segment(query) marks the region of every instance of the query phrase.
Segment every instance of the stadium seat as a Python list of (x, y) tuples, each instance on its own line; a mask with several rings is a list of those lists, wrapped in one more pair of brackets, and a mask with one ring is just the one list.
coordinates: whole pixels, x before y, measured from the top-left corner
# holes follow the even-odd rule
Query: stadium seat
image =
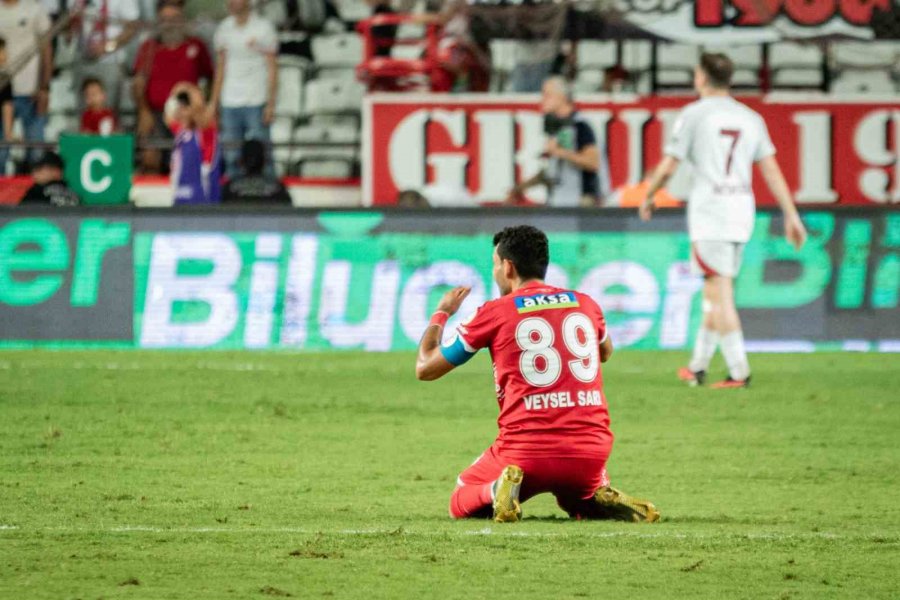
[(602, 71), (598, 69), (579, 69), (576, 79), (573, 85), (575, 93), (595, 93), (600, 91), (603, 83), (604, 75)]
[(357, 81), (341, 79), (318, 79), (310, 81), (306, 84), (304, 92), (305, 98), (305, 112), (312, 115), (321, 114), (352, 113), (358, 113), (361, 109), (362, 100), (365, 93), (365, 86)]
[(48, 117), (44, 132), (44, 140), (48, 142), (57, 142), (61, 133), (74, 133), (79, 131), (80, 124), (78, 117), (71, 114), (55, 113), (51, 113)]
[(354, 164), (352, 159), (343, 160), (338, 158), (337, 159), (321, 158), (316, 157), (299, 161), (299, 173), (301, 177), (310, 178), (345, 179), (349, 178), (353, 176)]
[(823, 53), (819, 46), (812, 44), (802, 44), (790, 42), (780, 42), (769, 44), (769, 65), (772, 72), (772, 83), (775, 88), (801, 88), (818, 87), (822, 85), (822, 65)]
[(347, 80), (354, 81), (357, 77), (356, 70), (348, 67), (342, 67), (338, 68), (322, 68), (317, 70), (317, 79), (321, 80), (326, 79), (332, 80), (336, 79), (341, 80)]
[(657, 49), (657, 61), (658, 69), (657, 80), (660, 85), (672, 87), (683, 87), (690, 88), (693, 84), (693, 71), (699, 57), (699, 46), (683, 44), (658, 44)]
[(358, 130), (360, 126), (360, 118), (359, 114), (316, 114), (310, 116), (307, 124), (331, 128), (353, 127)]
[(353, 22), (359, 21), (368, 18), (371, 14), (371, 9), (364, 0), (336, 0), (335, 4), (338, 12), (344, 21)]
[(622, 66), (627, 70), (631, 72), (641, 72), (650, 69), (652, 60), (652, 45), (649, 41), (631, 40), (627, 40), (622, 43)]
[(293, 134), (293, 141), (298, 144), (321, 144), (325, 143), (346, 144), (356, 144), (359, 140), (359, 128), (354, 124), (332, 125), (310, 124), (296, 128)]
[(762, 48), (758, 45), (743, 45), (741, 46), (730, 46), (722, 47), (710, 46), (704, 47), (704, 51), (724, 54), (730, 58), (734, 64), (736, 69), (758, 70), (761, 66), (762, 62)]
[(820, 68), (782, 68), (773, 71), (772, 83), (774, 88), (808, 88), (821, 86), (822, 82), (822, 73)]
[(895, 70), (900, 68), (900, 45), (896, 42), (851, 42), (836, 42), (831, 45), (831, 56), (837, 69), (853, 67), (872, 68), (882, 67)]
[(119, 110), (120, 122), (122, 114), (133, 114), (136, 110), (136, 105), (135, 107), (132, 85), (133, 87), (133, 79), (124, 76), (120, 84), (119, 105)]
[(276, 29), (281, 29), (286, 25), (288, 20), (285, 3), (283, 2), (263, 2), (260, 7), (261, 16), (268, 20)]
[[(275, 144), (289, 143), (293, 141), (292, 138), (294, 127), (294, 120), (289, 117), (276, 117), (271, 126), (270, 132), (272, 141)], [(277, 146), (273, 148), (273, 156), (276, 172), (280, 177), (288, 174), (288, 167), (293, 161), (293, 152), (291, 147)]]
[(289, 60), (282, 58), (279, 62), (279, 82), (276, 103), (276, 114), (282, 116), (297, 117), (302, 114), (303, 88), (306, 68), (302, 62), (295, 59)]
[(315, 36), (312, 40), (312, 52), (317, 67), (322, 69), (343, 68), (355, 68), (363, 59), (363, 43), (361, 37), (355, 33), (341, 33), (343, 34), (323, 35)]
[(577, 52), (577, 67), (579, 72), (584, 69), (594, 69), (602, 71), (605, 68), (616, 64), (617, 54), (616, 42), (608, 41), (585, 40), (578, 43)]
[(648, 94), (652, 93), (651, 76), (650, 72), (641, 72), (635, 77), (634, 92), (640, 94)]
[(409, 60), (414, 60), (420, 58), (423, 52), (423, 46), (419, 42), (423, 39), (425, 34), (423, 26), (407, 23), (403, 23), (398, 26), (396, 40), (414, 40), (418, 43), (405, 44), (397, 43), (391, 49), (391, 57), (396, 59)]
[(49, 96), (48, 112), (55, 113), (74, 112), (77, 108), (77, 99), (74, 87), (73, 75), (70, 70), (65, 70), (51, 80)]
[(516, 65), (516, 40), (495, 39), (490, 41), (490, 48), (492, 67), (492, 74), (491, 83), (492, 91), (503, 91), (510, 74)]
[(841, 74), (837, 79), (833, 81), (831, 88), (831, 93), (875, 93), (892, 94), (897, 91), (895, 84), (888, 73), (884, 71), (861, 70), (859, 71), (847, 71)]
[(769, 61), (770, 67), (774, 69), (781, 68), (799, 68), (803, 67), (812, 68), (817, 68), (821, 67), (822, 59), (822, 53), (821, 48), (813, 44), (802, 44), (791, 42), (778, 42), (770, 44), (769, 49)]

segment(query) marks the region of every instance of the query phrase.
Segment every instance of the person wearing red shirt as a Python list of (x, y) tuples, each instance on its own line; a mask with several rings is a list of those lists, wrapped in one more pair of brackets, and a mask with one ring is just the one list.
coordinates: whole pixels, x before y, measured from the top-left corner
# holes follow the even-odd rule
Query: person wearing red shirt
[[(170, 137), (164, 118), (165, 103), (178, 83), (187, 82), (197, 86), (202, 79), (211, 80), (213, 72), (212, 62), (208, 49), (201, 39), (188, 35), (184, 12), (184, 4), (179, 0), (160, 0), (157, 4), (158, 35), (145, 41), (139, 48), (134, 65), (133, 93), (138, 112), (137, 132), (139, 139)], [(162, 164), (160, 153), (154, 150), (145, 150), (141, 161), (145, 171), (158, 173)]]
[(491, 516), (500, 523), (521, 520), (521, 503), (540, 493), (553, 493), (560, 507), (574, 518), (655, 522), (660, 515), (652, 503), (631, 497), (610, 486), (605, 466), (613, 445), (600, 365), (609, 359), (613, 350), (602, 311), (594, 300), (581, 292), (550, 286), (543, 281), (550, 260), (547, 235), (532, 226), (506, 227), (494, 236), (493, 274), (502, 296), (486, 303), (460, 324), (450, 344), (440, 345), (445, 322), (458, 311), (471, 288), (457, 287), (443, 296), (419, 345), (416, 374), (419, 380), (436, 380), (467, 361), (481, 348), (488, 348), (492, 357), (499, 410), (499, 434), (494, 444), (460, 475), (450, 502), (450, 515), (455, 518)]
[(116, 114), (107, 106), (107, 95), (102, 81), (96, 78), (89, 77), (82, 83), (82, 91), (85, 107), (81, 117), (81, 124), (80, 129), (81, 133), (100, 135), (109, 135), (118, 129)]

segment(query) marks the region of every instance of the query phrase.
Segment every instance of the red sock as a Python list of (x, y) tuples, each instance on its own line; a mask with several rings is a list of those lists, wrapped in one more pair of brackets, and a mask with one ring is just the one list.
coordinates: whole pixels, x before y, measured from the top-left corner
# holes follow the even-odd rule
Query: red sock
[(466, 485), (457, 487), (452, 494), (450, 501), (450, 513), (453, 518), (486, 517), (492, 513), (492, 505), (491, 490), (493, 483), (488, 484)]

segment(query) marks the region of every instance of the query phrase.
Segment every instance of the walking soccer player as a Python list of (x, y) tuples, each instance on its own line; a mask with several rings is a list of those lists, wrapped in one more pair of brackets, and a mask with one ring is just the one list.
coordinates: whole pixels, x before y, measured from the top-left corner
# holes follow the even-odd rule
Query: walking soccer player
[(719, 389), (748, 387), (751, 375), (740, 322), (734, 300), (733, 281), (738, 276), (744, 246), (751, 236), (754, 224), (755, 202), (752, 187), (752, 166), (757, 162), (764, 180), (783, 211), (786, 238), (798, 249), (804, 244), (807, 234), (775, 157), (775, 151), (762, 116), (730, 96), (730, 83), (734, 66), (726, 55), (704, 53), (694, 73), (694, 86), (701, 98), (684, 108), (676, 122), (663, 159), (651, 175), (647, 195), (639, 210), (642, 219), (649, 220), (654, 209), (654, 194), (663, 187), (683, 160), (692, 164), (694, 178), (687, 209), (692, 271), (705, 277), (703, 292), (703, 315), (690, 364), (678, 372), (679, 378), (691, 385), (702, 385), (717, 345), (721, 347), (729, 372), (728, 378), (711, 386)]
[(450, 501), (450, 514), (455, 518), (492, 516), (497, 522), (513, 522), (521, 519), (520, 503), (540, 493), (554, 493), (560, 507), (575, 518), (654, 522), (660, 515), (652, 503), (632, 498), (611, 487), (605, 468), (613, 443), (599, 363), (608, 361), (613, 351), (601, 308), (585, 294), (548, 285), (543, 282), (550, 258), (546, 234), (531, 226), (508, 227), (494, 236), (493, 275), (503, 297), (485, 303), (457, 329), (452, 344), (441, 346), (442, 333), (448, 318), (456, 313), (471, 289), (460, 286), (448, 292), (441, 300), (419, 344), (416, 373), (419, 380), (436, 380), (467, 361), (481, 348), (489, 348), (493, 362), (499, 408), (499, 435), (494, 444), (460, 475)]

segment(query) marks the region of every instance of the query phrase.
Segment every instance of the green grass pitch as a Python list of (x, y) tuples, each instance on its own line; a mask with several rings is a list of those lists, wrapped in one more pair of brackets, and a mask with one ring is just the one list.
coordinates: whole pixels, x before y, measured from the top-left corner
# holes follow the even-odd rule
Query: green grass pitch
[(457, 475), (494, 439), (496, 408), (488, 359), (482, 356), (441, 381), (429, 384), (414, 381), (412, 354), (156, 353), (139, 352), (5, 351), (0, 362), (0, 599), (344, 598), (900, 598), (900, 362), (896, 355), (753, 355), (754, 389), (722, 392), (680, 387), (672, 376), (685, 354), (621, 351), (605, 367), (606, 389), (617, 440), (609, 466), (614, 486), (655, 501), (665, 519), (657, 525), (567, 521), (548, 496), (525, 503), (525, 522), (508, 525), (448, 519), (447, 503)]

